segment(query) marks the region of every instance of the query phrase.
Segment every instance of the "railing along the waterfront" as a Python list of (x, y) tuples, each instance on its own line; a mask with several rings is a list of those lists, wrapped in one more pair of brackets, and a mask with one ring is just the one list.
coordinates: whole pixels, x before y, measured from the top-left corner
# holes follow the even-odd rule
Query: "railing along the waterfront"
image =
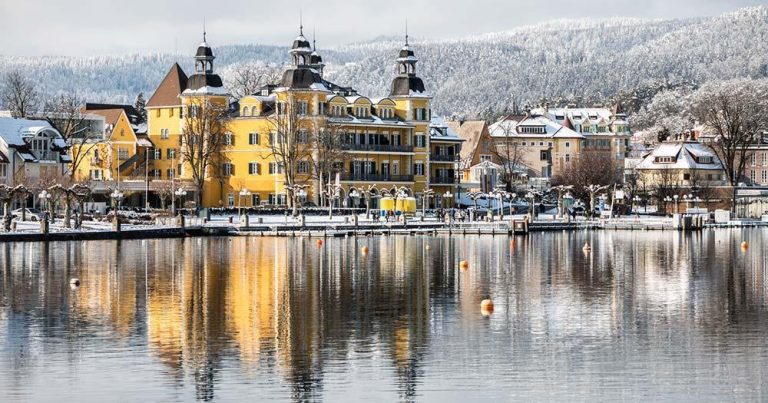
[(505, 221), (485, 222), (480, 221), (476, 222), (454, 222), (446, 225), (446, 227), (450, 227), (452, 229), (456, 229), (460, 230), (467, 229), (484, 229), (505, 230), (509, 230), (510, 226), (509, 222)]

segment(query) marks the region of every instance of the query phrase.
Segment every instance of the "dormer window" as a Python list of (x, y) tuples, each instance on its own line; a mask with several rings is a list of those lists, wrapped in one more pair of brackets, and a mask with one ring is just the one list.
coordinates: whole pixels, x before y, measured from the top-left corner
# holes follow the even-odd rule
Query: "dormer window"
[(545, 134), (546, 132), (545, 127), (541, 126), (518, 126), (519, 133), (524, 134)]
[(713, 159), (712, 156), (700, 156), (697, 158), (697, 162), (701, 164), (711, 164), (713, 163)]
[(655, 157), (654, 162), (660, 164), (670, 164), (675, 163), (676, 159), (672, 156), (659, 156)]

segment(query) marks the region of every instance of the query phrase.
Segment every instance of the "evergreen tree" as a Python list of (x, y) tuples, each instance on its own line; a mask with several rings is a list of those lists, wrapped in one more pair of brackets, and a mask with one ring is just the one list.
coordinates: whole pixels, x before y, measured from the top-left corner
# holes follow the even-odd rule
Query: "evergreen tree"
[(147, 119), (146, 108), (146, 101), (144, 97), (143, 92), (140, 92), (137, 96), (134, 105), (135, 109), (137, 110), (144, 121), (148, 120)]

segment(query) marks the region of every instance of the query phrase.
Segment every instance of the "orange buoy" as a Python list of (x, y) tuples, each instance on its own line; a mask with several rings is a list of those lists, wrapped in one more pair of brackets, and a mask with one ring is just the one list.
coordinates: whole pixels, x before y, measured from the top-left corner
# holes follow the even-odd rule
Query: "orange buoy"
[(316, 242), (317, 246), (321, 246), (323, 245), (323, 241), (322, 239), (318, 239)]
[(459, 266), (462, 271), (464, 271), (468, 269), (469, 268), (469, 264), (466, 260), (462, 260), (459, 262)]
[(367, 254), (369, 251), (369, 250), (368, 246), (363, 246), (361, 249), (361, 250), (363, 254)]
[(748, 242), (744, 241), (741, 244), (741, 249), (743, 250), (747, 250), (749, 246)]
[(494, 309), (494, 305), (492, 300), (490, 299), (485, 299), (481, 301), (481, 312), (484, 316), (488, 316), (493, 313)]

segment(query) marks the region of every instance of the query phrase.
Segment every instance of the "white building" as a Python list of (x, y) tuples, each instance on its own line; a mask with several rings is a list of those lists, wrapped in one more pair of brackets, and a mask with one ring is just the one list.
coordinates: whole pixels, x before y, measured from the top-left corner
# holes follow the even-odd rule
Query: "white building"
[(8, 118), (0, 117), (0, 183), (11, 185), (24, 184), (29, 186), (37, 182), (42, 178), (54, 178), (64, 175), (68, 172), (68, 165), (71, 161), (67, 151), (68, 147), (61, 134), (46, 121)]

